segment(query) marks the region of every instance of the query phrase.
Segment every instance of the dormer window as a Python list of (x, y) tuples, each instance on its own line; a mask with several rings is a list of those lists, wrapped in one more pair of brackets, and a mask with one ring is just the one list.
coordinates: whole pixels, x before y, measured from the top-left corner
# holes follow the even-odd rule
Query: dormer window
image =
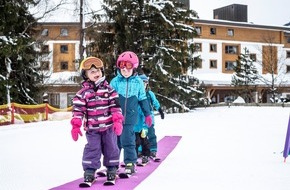
[(228, 33), (227, 31), (228, 36), (234, 36), (234, 29), (228, 29)]
[(210, 34), (212, 35), (216, 35), (216, 28), (210, 28)]
[(68, 29), (62, 28), (60, 32), (60, 36), (68, 36)]
[(202, 29), (201, 31), (201, 27), (195, 27), (195, 29), (198, 35), (201, 35)]

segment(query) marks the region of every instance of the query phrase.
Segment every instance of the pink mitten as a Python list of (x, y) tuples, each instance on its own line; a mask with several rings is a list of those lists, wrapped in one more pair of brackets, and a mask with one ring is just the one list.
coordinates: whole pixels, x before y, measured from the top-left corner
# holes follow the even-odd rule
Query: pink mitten
[(122, 123), (116, 122), (114, 122), (113, 127), (113, 129), (116, 135), (119, 136), (123, 133), (122, 132), (123, 128)]
[(81, 119), (77, 118), (72, 118), (71, 121), (72, 128), (71, 133), (73, 140), (76, 141), (78, 140), (78, 135), (82, 136), (82, 132), (81, 132), (80, 128), (82, 124), (82, 123)]
[(115, 113), (112, 115), (112, 119), (114, 123), (113, 124), (113, 129), (116, 135), (120, 136), (122, 133), (123, 127), (122, 123), (123, 119), (123, 115), (119, 113)]
[(145, 122), (148, 126), (149, 127), (153, 126), (152, 125), (152, 120), (151, 115), (149, 115), (145, 117)]

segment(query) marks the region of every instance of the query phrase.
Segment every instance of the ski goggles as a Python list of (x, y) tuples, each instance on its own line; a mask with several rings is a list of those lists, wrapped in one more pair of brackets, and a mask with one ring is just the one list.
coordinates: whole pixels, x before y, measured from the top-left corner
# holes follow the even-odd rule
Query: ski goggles
[(85, 70), (87, 70), (91, 69), (92, 65), (93, 66), (96, 68), (103, 68), (103, 66), (104, 66), (102, 61), (100, 59), (93, 57), (92, 58), (88, 58), (84, 61), (82, 63), (81, 68)]
[(122, 69), (127, 68), (128, 69), (132, 69), (133, 68), (133, 64), (130, 62), (124, 61), (120, 61), (118, 64), (118, 68)]

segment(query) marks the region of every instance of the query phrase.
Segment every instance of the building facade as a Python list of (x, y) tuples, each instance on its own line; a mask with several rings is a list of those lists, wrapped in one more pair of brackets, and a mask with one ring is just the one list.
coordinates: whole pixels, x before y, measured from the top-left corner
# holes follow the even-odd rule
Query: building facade
[[(275, 57), (275, 67), (277, 68), (275, 72), (275, 82), (276, 88), (279, 88), (279, 96), (290, 96), (290, 27), (265, 26), (246, 23), (217, 20), (198, 20), (194, 23), (200, 37), (193, 39), (193, 40), (199, 50), (196, 54), (200, 56), (202, 60), (202, 62), (198, 69), (190, 73), (201, 80), (206, 87), (207, 97), (218, 103), (228, 101), (231, 97), (235, 88), (235, 87), (231, 85), (231, 81), (233, 74), (233, 67), (237, 62), (238, 57), (246, 47), (248, 49), (250, 56), (260, 75), (271, 82), (271, 77), (265, 69), (265, 65), (267, 62), (267, 58), (271, 56)], [(255, 102), (269, 102), (271, 97), (269, 97), (269, 84), (258, 81), (256, 86), (257, 90), (255, 96)], [(269, 53), (270, 47), (273, 52)]]
[[(240, 22), (217, 20), (208, 20), (196, 19), (194, 26), (199, 35), (197, 38), (191, 39), (198, 49), (194, 56), (200, 56), (202, 61), (198, 68), (187, 75), (193, 75), (201, 81), (205, 87), (207, 97), (216, 103), (225, 102), (231, 99), (234, 88), (231, 84), (231, 80), (233, 73), (233, 66), (236, 62), (239, 54), (242, 53), (244, 48), (248, 49), (250, 55), (258, 69), (260, 74), (267, 78), (268, 74), (263, 67), (266, 57), (269, 53), (269, 47), (275, 47), (276, 65), (280, 69), (276, 71), (277, 77), (277, 88), (279, 87), (280, 96), (290, 97), (290, 27), (286, 26), (267, 26)], [(43, 95), (50, 105), (61, 108), (65, 108), (71, 105), (71, 99), (80, 88), (80, 75), (78, 70), (80, 57), (79, 53), (81, 25), (78, 22), (70, 23), (39, 23), (38, 47), (43, 55), (39, 60), (39, 65), (42, 70), (43, 79), (42, 83), (45, 88)], [(269, 102), (270, 97), (268, 92), (269, 88), (265, 83), (259, 83), (256, 85), (257, 91), (253, 96), (255, 97), (255, 102)], [(90, 39), (86, 38), (86, 44), (90, 43)]]
[(42, 84), (44, 88), (43, 94), (43, 98), (51, 105), (55, 107), (64, 108), (71, 106), (71, 99), (80, 88), (80, 77), (78, 69), (79, 65), (80, 26), (80, 23), (39, 23), (39, 35), (37, 39), (39, 51), (40, 51), (42, 55), (39, 59), (39, 65), (42, 71), (43, 79)]

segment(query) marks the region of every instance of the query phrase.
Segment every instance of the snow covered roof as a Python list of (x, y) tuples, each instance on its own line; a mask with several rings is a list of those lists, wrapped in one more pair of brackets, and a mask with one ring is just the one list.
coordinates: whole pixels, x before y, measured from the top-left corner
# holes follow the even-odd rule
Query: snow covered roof
[(49, 77), (44, 80), (44, 84), (48, 85), (57, 84), (74, 84), (78, 84), (77, 79), (80, 75), (80, 73), (78, 72), (72, 72), (66, 71), (64, 72), (60, 72), (52, 73)]

